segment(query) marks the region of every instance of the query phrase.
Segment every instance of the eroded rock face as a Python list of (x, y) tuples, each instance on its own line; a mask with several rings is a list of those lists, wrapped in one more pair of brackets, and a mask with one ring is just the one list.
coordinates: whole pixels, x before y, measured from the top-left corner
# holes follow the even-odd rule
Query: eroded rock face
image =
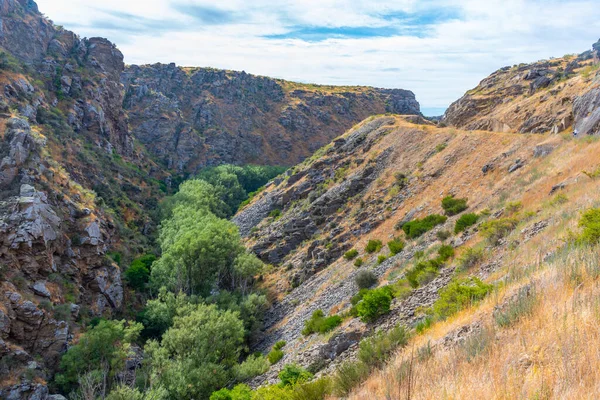
[(581, 132), (588, 134), (597, 134), (600, 120), (598, 109), (598, 72), (590, 72), (590, 67), (600, 62), (598, 55), (599, 44), (595, 43), (592, 50), (576, 56), (502, 68), (483, 80), (480, 84), (450, 106), (442, 121), (446, 124), (468, 130), (485, 130), (501, 132), (530, 133), (557, 133), (577, 128)]
[(134, 135), (168, 166), (181, 171), (194, 172), (200, 167), (225, 163), (250, 163), (294, 165), (367, 116), (387, 112), (402, 114), (420, 114), (419, 105), (412, 92), (401, 90), (367, 89), (364, 93), (350, 90), (342, 93), (331, 93), (288, 88), (289, 83), (245, 73), (210, 69), (183, 69), (171, 63), (129, 67), (121, 77), (127, 91), (125, 103)]
[[(110, 242), (111, 225), (100, 210), (93, 210), (76, 204), (79, 194), (73, 194), (74, 200), (66, 199), (58, 192), (64, 188), (43, 184), (44, 180), (53, 173), (44, 151), (47, 142), (24, 119), (14, 118), (7, 121), (0, 148), (0, 266), (0, 358), (12, 361), (1, 365), (0, 375), (21, 375), (35, 362), (34, 375), (49, 380), (70, 340), (73, 319), (78, 316), (80, 308), (67, 302), (67, 298), (76, 298), (79, 304), (85, 305), (88, 313), (100, 315), (122, 307), (123, 291), (119, 268), (104, 257)], [(24, 380), (22, 384), (7, 388), (0, 388), (0, 397), (20, 399), (47, 399), (47, 387)], [(75, 237), (81, 238), (74, 242)]]

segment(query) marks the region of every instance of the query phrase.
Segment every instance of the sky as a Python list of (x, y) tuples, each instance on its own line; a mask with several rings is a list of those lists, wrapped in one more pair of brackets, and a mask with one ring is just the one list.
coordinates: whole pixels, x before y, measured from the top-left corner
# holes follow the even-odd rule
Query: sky
[(600, 38), (600, 8), (597, 0), (273, 0), (102, 0), (37, 0), (40, 10), (56, 23), (85, 37), (105, 36), (118, 45), (128, 64), (169, 63), (174, 61), (177, 65), (223, 68), (307, 83), (342, 85), (362, 85), (413, 90), (426, 115), (441, 115), (444, 109), (494, 71), (505, 66), (583, 52)]

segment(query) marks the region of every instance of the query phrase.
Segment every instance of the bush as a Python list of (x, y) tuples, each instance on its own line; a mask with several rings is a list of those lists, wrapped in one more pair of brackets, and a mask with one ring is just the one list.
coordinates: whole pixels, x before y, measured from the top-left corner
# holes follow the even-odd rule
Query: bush
[(511, 202), (507, 204), (505, 208), (506, 212), (510, 215), (514, 214), (521, 210), (523, 207), (522, 202), (518, 201), (514, 202)]
[(392, 300), (392, 290), (388, 287), (384, 287), (378, 289), (372, 290), (365, 294), (361, 302), (357, 303), (357, 313), (363, 322), (372, 322), (382, 315), (389, 313)]
[(465, 269), (469, 269), (476, 265), (480, 262), (485, 258), (485, 254), (483, 250), (474, 248), (469, 248), (462, 254), (459, 260), (459, 264), (461, 268)]
[(237, 382), (243, 382), (263, 374), (267, 372), (270, 366), (270, 364), (266, 357), (262, 355), (251, 355), (243, 362), (233, 367), (232, 371), (234, 377)]
[(359, 362), (346, 362), (339, 367), (334, 377), (334, 392), (341, 397), (346, 397), (353, 389), (364, 381), (369, 376), (369, 367), (362, 362), (358, 361)]
[(276, 343), (273, 347), (274, 350), (281, 350), (287, 343), (288, 342), (282, 340), (277, 342)]
[(463, 232), (468, 228), (476, 224), (479, 219), (478, 215), (474, 213), (468, 213), (470, 214), (465, 214), (463, 215), (456, 221), (455, 228), (454, 232), (457, 234)]
[(483, 237), (487, 239), (492, 245), (498, 245), (500, 241), (511, 233), (515, 229), (518, 224), (518, 220), (514, 218), (505, 218), (486, 222), (481, 225), (480, 231)]
[(149, 257), (144, 256), (133, 261), (129, 268), (125, 272), (125, 277), (130, 287), (139, 290), (143, 290), (146, 286), (149, 281), (150, 277), (150, 267), (157, 258), (153, 256)]
[(283, 212), (279, 209), (274, 209), (269, 213), (269, 217), (274, 218), (272, 219), (277, 219), (281, 217), (282, 213)]
[(213, 393), (210, 397), (210, 400), (252, 400), (253, 397), (252, 390), (249, 386), (243, 384), (239, 384), (230, 390), (225, 388)]
[(125, 363), (131, 352), (131, 345), (137, 338), (142, 329), (142, 325), (135, 323), (128, 324), (124, 321), (108, 321), (102, 320), (94, 327), (83, 334), (77, 344), (69, 348), (60, 361), (60, 372), (56, 377), (56, 383), (68, 392), (78, 383), (79, 377), (89, 372), (97, 372), (100, 368), (104, 368), (107, 375), (111, 381), (125, 367)]
[(482, 299), (492, 290), (493, 286), (484, 283), (478, 278), (473, 277), (462, 280), (456, 280), (452, 282), (444, 289), (440, 291), (440, 296), (433, 306), (433, 312), (438, 319), (444, 319)]
[(439, 240), (443, 242), (451, 237), (451, 233), (449, 231), (445, 230), (441, 230), (436, 233), (436, 236)]
[(359, 289), (364, 289), (369, 288), (376, 284), (378, 280), (377, 276), (371, 271), (360, 271), (355, 278), (355, 281)]
[(271, 385), (269, 386), (264, 386), (259, 388), (255, 391), (253, 396), (253, 400), (295, 400), (292, 398), (293, 394), (293, 389), (290, 387), (285, 387), (277, 385)]
[(433, 280), (437, 274), (439, 270), (443, 265), (443, 261), (436, 259), (418, 262), (413, 268), (406, 272), (406, 278), (410, 285), (414, 288), (416, 288)]
[(357, 257), (358, 256), (358, 252), (356, 249), (352, 249), (350, 250), (344, 254), (344, 258), (347, 260), (351, 260)]
[(500, 327), (506, 327), (510, 326), (519, 320), (524, 316), (531, 315), (535, 306), (537, 303), (538, 297), (534, 287), (533, 289), (526, 287), (520, 289), (518, 295), (507, 303), (504, 307), (495, 309), (493, 315), (496, 322)]
[(421, 219), (414, 220), (405, 224), (402, 228), (405, 233), (409, 238), (413, 239), (417, 238), (421, 236), (425, 233), (431, 230), (436, 226), (445, 223), (448, 217), (435, 214)]
[(405, 242), (397, 238), (387, 243), (387, 245), (392, 255), (396, 255), (403, 251), (405, 247)]
[(585, 212), (582, 216), (579, 222), (579, 227), (583, 228), (582, 232), (580, 236), (580, 241), (590, 244), (597, 244), (600, 240), (600, 209), (590, 209)]
[(283, 369), (278, 376), (283, 386), (294, 386), (297, 384), (306, 382), (312, 379), (313, 375), (301, 367), (295, 364), (287, 364)]
[(445, 262), (449, 260), (454, 257), (455, 253), (455, 251), (453, 247), (448, 245), (443, 245), (445, 246), (441, 246), (438, 250), (438, 260)]
[(407, 345), (408, 339), (408, 333), (402, 326), (398, 326), (387, 332), (379, 332), (371, 337), (361, 341), (359, 345), (358, 359), (370, 367), (380, 367), (398, 347)]
[(383, 246), (382, 242), (379, 240), (369, 240), (369, 241), (365, 248), (365, 251), (370, 254), (380, 251)]
[(453, 216), (458, 214), (464, 211), (468, 208), (467, 203), (468, 199), (458, 199), (451, 196), (447, 196), (442, 201), (442, 206), (447, 216)]
[(321, 400), (326, 398), (332, 394), (333, 385), (331, 379), (327, 377), (324, 377), (317, 380), (297, 385), (294, 388), (294, 392), (292, 396), (293, 400)]
[(363, 259), (361, 258), (357, 258), (354, 263), (354, 266), (358, 268), (362, 266), (364, 263)]
[(282, 350), (278, 350), (272, 349), (267, 356), (267, 358), (271, 365), (273, 365), (279, 362), (284, 356), (284, 352)]
[(323, 334), (328, 332), (334, 329), (342, 323), (342, 319), (340, 316), (336, 315), (328, 317), (325, 317), (322, 310), (316, 310), (312, 315), (310, 319), (305, 322), (305, 326), (301, 333), (306, 336), (307, 336), (313, 333), (319, 333)]
[(388, 257), (384, 255), (379, 255), (378, 258), (377, 263), (380, 264), (381, 264), (386, 261)]

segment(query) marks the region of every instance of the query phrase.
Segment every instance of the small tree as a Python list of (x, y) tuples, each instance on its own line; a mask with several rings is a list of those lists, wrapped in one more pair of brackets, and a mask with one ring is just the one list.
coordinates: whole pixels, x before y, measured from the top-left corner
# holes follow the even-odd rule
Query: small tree
[(364, 322), (371, 322), (376, 320), (380, 316), (389, 313), (392, 300), (392, 295), (390, 287), (384, 287), (379, 289), (369, 291), (357, 305), (357, 312), (358, 314)]
[(364, 289), (369, 288), (376, 284), (378, 282), (378, 278), (377, 277), (373, 272), (369, 271), (360, 271), (357, 275), (355, 279), (355, 281), (359, 289)]

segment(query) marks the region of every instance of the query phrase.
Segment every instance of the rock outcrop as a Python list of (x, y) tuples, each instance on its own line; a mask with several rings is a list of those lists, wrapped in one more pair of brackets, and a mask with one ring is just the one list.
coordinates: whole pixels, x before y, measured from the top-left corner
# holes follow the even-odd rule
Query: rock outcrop
[(598, 126), (600, 115), (597, 111), (598, 106), (599, 64), (598, 52), (599, 44), (595, 43), (592, 51), (585, 52), (577, 56), (567, 56), (530, 64), (523, 64), (503, 68), (495, 72), (450, 106), (442, 120), (445, 124), (468, 130), (485, 130), (501, 132), (536, 133), (556, 133), (576, 129), (583, 134), (595, 134), (599, 131)]
[(293, 165), (299, 162), (358, 122), (371, 115), (385, 113), (408, 114), (420, 114), (420, 109), (413, 93), (408, 91), (355, 87), (341, 88), (304, 85), (238, 72), (201, 68), (180, 68), (175, 63), (128, 67), (121, 79), (127, 89), (125, 104), (134, 136), (169, 167), (181, 172), (193, 173), (205, 166), (225, 163), (244, 164), (252, 163), (278, 165)]

